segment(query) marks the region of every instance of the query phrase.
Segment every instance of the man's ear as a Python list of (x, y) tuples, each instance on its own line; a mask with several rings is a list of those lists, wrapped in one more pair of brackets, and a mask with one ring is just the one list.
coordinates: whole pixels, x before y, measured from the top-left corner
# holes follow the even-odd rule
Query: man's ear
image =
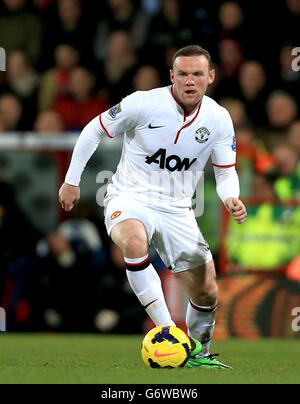
[(173, 84), (174, 84), (174, 73), (173, 69), (170, 69), (170, 79)]
[(208, 84), (212, 84), (214, 82), (215, 78), (215, 69), (212, 69), (211, 71), (210, 69), (209, 76)]

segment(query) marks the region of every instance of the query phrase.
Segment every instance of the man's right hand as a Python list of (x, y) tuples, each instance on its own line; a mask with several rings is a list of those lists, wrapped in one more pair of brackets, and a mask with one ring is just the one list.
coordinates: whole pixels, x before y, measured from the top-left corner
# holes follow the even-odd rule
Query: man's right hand
[(74, 206), (78, 201), (80, 198), (80, 188), (81, 187), (72, 185), (65, 183), (63, 183), (59, 191), (59, 201), (61, 205), (64, 210), (69, 212)]

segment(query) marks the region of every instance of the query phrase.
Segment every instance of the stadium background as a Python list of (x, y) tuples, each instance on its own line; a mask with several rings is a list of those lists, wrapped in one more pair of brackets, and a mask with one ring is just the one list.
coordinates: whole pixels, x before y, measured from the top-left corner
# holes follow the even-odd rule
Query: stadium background
[[(211, 247), (217, 265), (220, 299), (215, 337), (222, 338), (233, 336), (251, 338), (266, 336), (298, 338), (300, 334), (292, 329), (292, 309), (300, 306), (300, 237), (299, 233), (300, 162), (300, 123), (298, 106), (300, 79), (292, 50), (299, 45), (300, 0), (266, 0), (261, 8), (261, 1), (241, 2), (202, 1), (199, 5), (176, 0), (82, 0), (2, 0), (0, 4), (0, 45), (6, 52), (6, 72), (0, 72), (0, 304), (6, 311), (7, 331), (28, 331), (140, 333), (151, 326), (126, 281), (123, 259), (119, 251), (107, 238), (103, 224), (103, 209), (96, 204), (96, 193), (104, 185), (96, 175), (103, 170), (114, 171), (120, 154), (120, 141), (104, 142), (89, 162), (81, 184), (81, 203), (68, 215), (58, 207), (57, 192), (66, 171), (73, 146), (80, 131), (89, 120), (131, 92), (169, 84), (168, 71), (174, 51), (185, 44), (197, 43), (210, 50), (218, 77), (208, 94), (229, 109), (235, 126), (238, 152), (237, 167), (241, 183), (241, 196), (248, 206), (249, 216), (245, 224), (238, 226), (229, 220), (216, 195), (212, 169), (208, 163), (205, 175), (205, 210), (199, 224)], [(161, 275), (168, 303), (178, 325), (183, 324), (185, 297), (157, 255), (151, 251), (153, 263)]]

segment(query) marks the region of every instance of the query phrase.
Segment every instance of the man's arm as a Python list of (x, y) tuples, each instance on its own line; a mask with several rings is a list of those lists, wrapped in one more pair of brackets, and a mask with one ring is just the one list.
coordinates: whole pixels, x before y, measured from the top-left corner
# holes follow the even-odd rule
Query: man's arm
[(80, 189), (79, 185), (82, 173), (87, 163), (97, 148), (103, 135), (103, 131), (101, 129), (99, 121), (99, 117), (96, 117), (85, 126), (78, 139), (74, 148), (70, 165), (64, 182), (60, 188), (59, 193), (59, 201), (63, 209), (67, 211), (70, 211), (78, 201), (80, 197)]
[(246, 209), (243, 203), (239, 198), (240, 189), (238, 176), (235, 169), (236, 153), (236, 144), (233, 123), (228, 111), (222, 108), (220, 118), (220, 127), (219, 137), (213, 148), (212, 155), (212, 159), (217, 187), (217, 192), (229, 213), (239, 224), (245, 222), (247, 215)]
[(235, 167), (230, 167), (222, 168), (214, 166), (214, 169), (216, 181), (216, 186), (217, 192), (220, 198), (224, 204), (226, 208), (230, 214), (239, 224), (243, 223), (246, 219), (247, 213), (246, 209), (243, 203), (239, 198), (239, 194), (240, 190), (238, 176)]
[(119, 104), (112, 107), (95, 118), (88, 123), (81, 133), (74, 148), (70, 165), (64, 182), (59, 191), (59, 201), (62, 207), (67, 211), (71, 210), (80, 197), (80, 190), (79, 185), (82, 173), (87, 163), (97, 148), (100, 142), (102, 137), (114, 138), (115, 136), (120, 135), (136, 126), (136, 123), (139, 117), (141, 106), (141, 92), (136, 92), (124, 98)]

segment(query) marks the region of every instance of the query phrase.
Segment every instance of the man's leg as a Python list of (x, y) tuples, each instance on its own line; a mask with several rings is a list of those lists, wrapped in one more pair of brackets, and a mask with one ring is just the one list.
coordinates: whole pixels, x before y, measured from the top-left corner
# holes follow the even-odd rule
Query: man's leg
[(149, 257), (148, 239), (147, 232), (144, 225), (139, 220), (133, 219), (127, 219), (118, 223), (112, 228), (111, 237), (114, 243), (119, 246), (123, 253), (126, 264), (126, 273), (130, 284), (137, 297), (156, 326), (161, 325), (176, 325), (172, 320), (163, 295), (160, 278), (156, 271), (150, 262)]
[(208, 355), (210, 345), (214, 330), (218, 295), (218, 290), (216, 280), (216, 274), (213, 260), (208, 262), (208, 263), (193, 269), (180, 272), (175, 274), (176, 277), (183, 287), (190, 298), (187, 309), (186, 320), (189, 335), (202, 343), (201, 355)]
[(187, 309), (186, 318), (186, 322), (189, 336), (194, 338), (202, 343), (202, 351), (198, 354), (192, 352), (191, 357), (187, 363), (187, 367), (198, 367), (211, 369), (213, 368), (217, 369), (224, 368), (231, 369), (231, 367), (214, 358), (217, 354), (209, 355), (209, 349), (214, 331), (218, 292), (215, 269), (212, 259), (208, 263), (193, 269), (181, 272), (175, 274), (177, 278), (184, 288), (190, 298)]

